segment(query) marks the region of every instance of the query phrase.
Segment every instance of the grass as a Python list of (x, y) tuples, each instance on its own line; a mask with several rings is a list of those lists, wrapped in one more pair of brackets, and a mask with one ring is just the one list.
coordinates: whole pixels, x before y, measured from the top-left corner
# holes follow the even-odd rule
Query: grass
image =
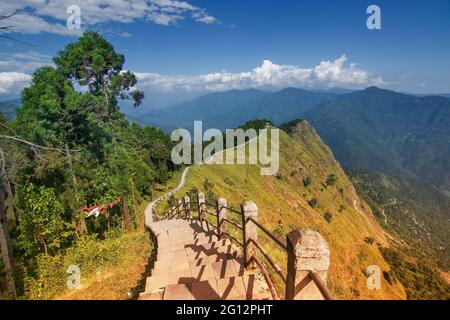
[[(334, 296), (339, 299), (403, 299), (407, 297), (400, 282), (390, 284), (382, 279), (382, 290), (367, 290), (365, 271), (368, 266), (376, 264), (384, 271), (390, 271), (389, 266), (383, 258), (376, 245), (369, 245), (363, 240), (367, 237), (373, 237), (378, 244), (388, 245), (383, 231), (372, 215), (370, 209), (357, 195), (353, 186), (327, 146), (323, 143), (312, 128), (307, 123), (303, 123), (293, 132), (292, 137), (280, 132), (280, 169), (277, 176), (261, 176), (259, 166), (246, 164), (238, 165), (212, 165), (194, 166), (190, 172), (185, 187), (175, 196), (179, 198), (193, 188), (211, 192), (217, 197), (227, 198), (229, 206), (237, 208), (244, 200), (252, 200), (258, 205), (259, 211), (258, 220), (271, 231), (284, 238), (294, 228), (311, 228), (319, 231), (329, 244), (331, 252), (331, 263), (329, 271), (328, 285)], [(286, 265), (286, 255), (271, 241), (260, 232), (259, 236), (262, 244), (282, 267)], [(326, 186), (326, 179), (331, 174), (336, 174), (337, 180), (333, 186)], [(164, 200), (158, 207), (158, 212), (167, 211), (167, 204)], [(206, 177), (213, 186), (211, 190), (203, 190)], [(330, 223), (323, 218), (326, 212), (333, 213), (333, 218)], [(314, 209), (307, 203), (313, 198), (317, 199), (317, 205)], [(303, 182), (308, 177), (312, 180), (306, 188)], [(361, 208), (359, 213), (353, 206), (354, 200)], [(283, 287), (280, 279), (277, 286)]]
[[(115, 239), (102, 241), (102, 242), (109, 241), (114, 253), (111, 257), (107, 253), (108, 259), (103, 259), (101, 254), (91, 262), (94, 268), (87, 267), (85, 268), (81, 267), (82, 275), (80, 289), (70, 290), (68, 288), (54, 298), (61, 300), (124, 300), (137, 298), (137, 295), (142, 291), (142, 287), (147, 271), (147, 266), (152, 252), (148, 234), (142, 231), (136, 231), (124, 234)], [(72, 259), (71, 264), (82, 260), (81, 255), (70, 254), (64, 259), (67, 261)], [(94, 250), (101, 250), (101, 246), (108, 246), (104, 243), (97, 248), (90, 248)], [(87, 269), (86, 277), (83, 274), (83, 269)], [(109, 251), (105, 249), (103, 252)]]

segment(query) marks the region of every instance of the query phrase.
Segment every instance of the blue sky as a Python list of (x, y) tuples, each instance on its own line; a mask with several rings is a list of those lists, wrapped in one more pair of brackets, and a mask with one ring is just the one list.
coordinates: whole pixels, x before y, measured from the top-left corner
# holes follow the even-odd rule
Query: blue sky
[[(28, 46), (12, 41), (0, 40), (0, 98), (17, 95), (36, 66), (50, 63), (50, 58), (67, 43), (74, 41), (79, 32), (66, 29), (66, 9), (69, 4), (80, 4), (82, 28), (100, 32), (115, 46), (116, 50), (126, 55), (126, 68), (137, 73), (142, 89), (155, 95), (189, 96), (207, 92), (251, 87), (274, 88), (289, 86), (312, 88), (342, 87), (357, 88), (375, 85), (395, 90), (422, 93), (450, 92), (450, 0), (422, 1), (376, 1), (354, 0), (331, 1), (255, 0), (196, 0), (176, 1), (172, 0), (94, 1), (87, 5), (77, 0), (49, 0), (46, 5), (38, 1), (18, 0), (12, 4), (1, 0), (0, 11), (8, 13), (16, 9), (26, 8), (24, 13), (16, 17), (15, 32), (7, 35), (34, 45)], [(373, 3), (381, 8), (381, 30), (370, 30), (366, 27), (367, 7)]]

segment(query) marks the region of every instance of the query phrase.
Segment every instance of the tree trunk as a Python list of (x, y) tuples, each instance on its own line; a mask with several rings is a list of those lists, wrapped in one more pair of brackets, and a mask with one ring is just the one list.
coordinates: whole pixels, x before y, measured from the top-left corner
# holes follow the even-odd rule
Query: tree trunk
[(127, 195), (125, 194), (122, 199), (123, 199), (123, 204), (124, 222), (124, 228), (126, 231), (130, 231), (130, 219), (128, 210), (128, 206)]
[(19, 222), (20, 224), (18, 213), (14, 203), (14, 194), (12, 190), (10, 181), (9, 181), (8, 177), (5, 177), (6, 190), (7, 190), (9, 205), (13, 213), (15, 220), (16, 227), (17, 226), (19, 226)]
[(7, 289), (10, 295), (15, 299), (17, 298), (15, 284), (13, 274), (14, 266), (13, 261), (13, 257), (12, 248), (9, 236), (6, 227), (6, 221), (7, 223), (6, 214), (6, 210), (4, 204), (4, 191), (3, 186), (0, 185), (0, 245), (2, 256), (4, 266), (6, 275)]

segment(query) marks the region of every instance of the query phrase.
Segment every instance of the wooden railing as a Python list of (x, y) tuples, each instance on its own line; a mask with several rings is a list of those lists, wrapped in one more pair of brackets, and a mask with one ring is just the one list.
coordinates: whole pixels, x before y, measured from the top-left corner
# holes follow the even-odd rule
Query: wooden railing
[[(320, 299), (331, 300), (332, 296), (326, 284), (330, 253), (326, 242), (319, 233), (310, 229), (296, 229), (289, 233), (284, 241), (278, 238), (258, 221), (258, 209), (255, 203), (246, 200), (240, 207), (240, 211), (228, 206), (226, 199), (220, 198), (214, 203), (206, 203), (204, 193), (199, 192), (196, 201), (191, 201), (189, 196), (185, 196), (173, 207), (169, 211), (165, 218), (171, 219), (176, 218), (185, 218), (196, 219), (207, 224), (208, 228), (212, 229), (219, 239), (228, 238), (242, 248), (244, 266), (249, 269), (259, 268), (263, 275), (275, 300), (279, 300), (280, 296), (276, 288), (274, 280), (258, 256), (258, 251), (281, 279), (285, 287), (284, 296), (285, 300), (310, 299)], [(287, 255), (287, 264), (286, 271), (276, 262), (258, 240), (258, 231), (261, 231)], [(242, 237), (242, 241), (228, 231), (228, 226), (235, 228)], [(197, 208), (198, 217), (193, 217), (191, 208), (194, 204)], [(239, 223), (228, 217), (228, 212), (236, 215)], [(207, 216), (213, 217), (214, 223), (209, 220)]]

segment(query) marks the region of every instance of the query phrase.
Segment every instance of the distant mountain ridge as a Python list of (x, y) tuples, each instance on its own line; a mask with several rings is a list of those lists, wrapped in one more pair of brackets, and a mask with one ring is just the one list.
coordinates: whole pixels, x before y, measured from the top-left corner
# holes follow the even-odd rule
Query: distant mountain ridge
[(11, 99), (13, 100), (0, 101), (0, 112), (3, 113), (8, 121), (11, 121), (15, 116), (16, 109), (18, 109), (19, 108), (21, 103), (20, 99)]
[(332, 93), (315, 92), (294, 88), (286, 88), (277, 92), (267, 92), (254, 89), (240, 90), (233, 90), (221, 93), (214, 93), (203, 96), (189, 102), (175, 105), (170, 107), (148, 113), (140, 118), (140, 122), (157, 126), (166, 131), (170, 131), (176, 128), (186, 128), (191, 129), (195, 120), (202, 120), (204, 128), (217, 128), (223, 130), (227, 128), (234, 128), (249, 120), (266, 118), (271, 120), (276, 123), (282, 123), (293, 119), (303, 114), (307, 111), (321, 104), (331, 101), (339, 95)]
[(419, 177), (432, 184), (450, 192), (450, 99), (442, 96), (421, 96), (405, 94), (373, 87), (363, 90), (340, 94), (327, 92), (316, 92), (294, 88), (287, 88), (277, 92), (268, 92), (252, 89), (240, 91), (234, 90), (222, 93), (213, 93), (191, 101), (153, 112), (139, 118), (139, 122), (159, 127), (166, 131), (170, 131), (176, 128), (186, 128), (191, 129), (195, 120), (203, 120), (203, 128), (217, 128), (222, 130), (236, 127), (245, 122), (254, 119), (268, 119), (278, 125), (301, 117), (309, 120), (324, 140), (331, 148), (339, 161), (347, 168), (377, 170), (390, 175), (401, 175), (407, 177)]
[(321, 136), (332, 149), (338, 159), (348, 168), (366, 169), (377, 170), (392, 175), (400, 175), (412, 177), (419, 177), (432, 184), (446, 190), (450, 190), (450, 99), (436, 96), (418, 97), (372, 87), (348, 95), (344, 95), (338, 100), (310, 111), (305, 116), (318, 131)]

